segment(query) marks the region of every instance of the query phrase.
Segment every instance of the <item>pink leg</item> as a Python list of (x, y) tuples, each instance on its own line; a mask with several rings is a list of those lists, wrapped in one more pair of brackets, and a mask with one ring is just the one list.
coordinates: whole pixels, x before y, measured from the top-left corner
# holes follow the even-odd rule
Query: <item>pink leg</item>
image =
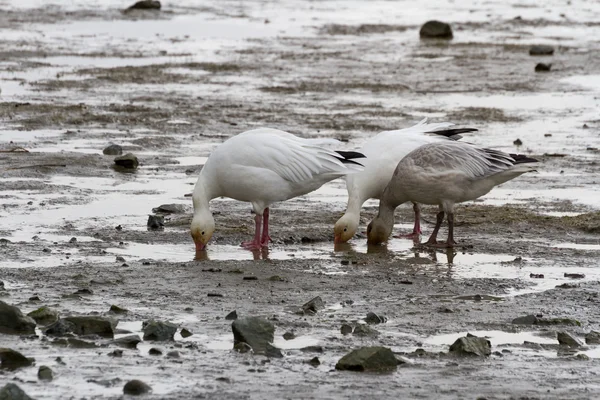
[(261, 245), (260, 236), (261, 232), (262, 218), (261, 216), (257, 214), (254, 219), (255, 219), (255, 232), (254, 239), (253, 241), (245, 242), (242, 243), (241, 246), (249, 250), (254, 250), (261, 249)]
[(415, 214), (415, 218), (413, 232), (409, 234), (405, 234), (397, 235), (393, 236), (396, 238), (407, 238), (415, 240), (418, 240), (422, 232), (421, 230), (420, 223), (420, 207), (417, 203), (413, 203), (413, 209)]
[(268, 247), (269, 241), (271, 241), (268, 230), (269, 230), (269, 222), (268, 224), (269, 216), (269, 209), (268, 207), (264, 209), (263, 216), (263, 229), (261, 241), (261, 245), (264, 247)]

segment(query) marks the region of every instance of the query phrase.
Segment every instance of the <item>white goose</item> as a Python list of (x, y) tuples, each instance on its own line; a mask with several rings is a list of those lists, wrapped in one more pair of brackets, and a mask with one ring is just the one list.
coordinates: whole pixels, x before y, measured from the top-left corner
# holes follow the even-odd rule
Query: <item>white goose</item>
[[(440, 210), (437, 216), (436, 225), (429, 239), (425, 244), (438, 247), (454, 247), (454, 204), (476, 199), (488, 193), (494, 187), (536, 169), (530, 164), (538, 161), (523, 155), (509, 154), (499, 151), (480, 147), (463, 142), (447, 141), (424, 145), (413, 151), (400, 161), (381, 197), (378, 216), (368, 225), (367, 232), (369, 244), (378, 244), (386, 241), (391, 233), (394, 222), (394, 211), (399, 205), (409, 201), (422, 204), (439, 205)], [(446, 242), (437, 242), (437, 235), (446, 213), (448, 221), (448, 237)]]
[[(359, 151), (367, 157), (362, 163), (365, 167), (363, 171), (358, 173), (347, 176), (348, 202), (346, 212), (336, 223), (334, 229), (334, 243), (341, 243), (346, 242), (352, 238), (358, 229), (360, 218), (360, 211), (363, 204), (370, 198), (380, 199), (382, 193), (392, 177), (393, 172), (401, 159), (413, 150), (424, 144), (441, 141), (447, 141), (449, 137), (460, 139), (459, 133), (478, 131), (472, 128), (448, 129), (455, 124), (446, 122), (442, 123), (428, 123), (426, 118), (411, 127), (399, 130), (385, 131), (366, 141)], [(413, 233), (405, 236), (417, 236), (421, 233), (420, 224), (420, 209), (417, 203), (414, 204), (415, 217)]]
[(247, 249), (258, 249), (267, 246), (270, 239), (268, 231), (269, 205), (314, 191), (327, 182), (350, 173), (361, 171), (364, 167), (353, 159), (364, 158), (362, 154), (355, 152), (331, 151), (320, 146), (340, 143), (333, 139), (304, 139), (283, 131), (267, 128), (261, 128), (241, 133), (227, 140), (212, 152), (202, 169), (192, 195), (194, 212), (191, 228), (191, 234), (195, 242), (197, 251), (203, 250), (215, 231), (215, 223), (209, 207), (209, 200), (223, 196), (251, 203), (255, 214), (255, 233), (253, 241), (242, 243)]

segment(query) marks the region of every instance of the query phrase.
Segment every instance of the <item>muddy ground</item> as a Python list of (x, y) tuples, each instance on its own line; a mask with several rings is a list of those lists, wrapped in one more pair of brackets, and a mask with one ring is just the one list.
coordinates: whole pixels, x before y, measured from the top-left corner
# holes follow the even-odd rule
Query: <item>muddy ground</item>
[[(83, 1), (74, 6), (23, 6), (0, 1), (0, 55), (0, 262), (1, 300), (28, 312), (47, 305), (62, 315), (98, 315), (118, 318), (119, 335), (141, 331), (141, 322), (150, 319), (171, 321), (194, 334), (171, 342), (143, 342), (116, 358), (107, 355), (117, 349), (110, 339), (85, 338), (99, 347), (87, 349), (65, 347), (37, 329), (37, 336), (0, 335), (1, 347), (10, 347), (36, 359), (35, 366), (12, 371), (0, 370), (0, 383), (14, 382), (36, 399), (120, 398), (127, 380), (142, 379), (154, 390), (144, 398), (181, 399), (435, 398), (440, 399), (592, 399), (600, 397), (600, 349), (594, 343), (577, 348), (559, 346), (555, 332), (566, 331), (580, 338), (600, 328), (598, 255), (600, 250), (600, 155), (598, 24), (599, 6), (588, 1), (538, 5), (495, 2), (434, 6), (384, 2), (220, 2), (165, 4), (162, 11), (123, 12), (116, 1), (101, 5)], [(435, 252), (395, 238), (386, 246), (368, 248), (362, 232), (347, 245), (334, 250), (332, 228), (346, 206), (343, 181), (332, 182), (313, 194), (272, 206), (272, 244), (269, 250), (255, 255), (237, 246), (253, 232), (250, 205), (218, 199), (211, 202), (218, 228), (206, 254), (196, 260), (188, 231), (193, 183), (209, 151), (225, 138), (253, 127), (270, 126), (302, 135), (336, 137), (350, 150), (378, 131), (409, 126), (424, 117), (481, 129), (464, 140), (536, 156), (541, 162), (539, 171), (506, 184), (481, 200), (463, 205), (457, 210), (457, 249)], [(234, 352), (230, 321), (223, 318), (235, 309), (238, 316), (264, 316), (276, 326), (275, 345), (283, 350), (283, 359)], [(387, 346), (406, 362), (394, 372), (382, 374), (335, 371), (335, 363), (351, 349), (369, 345)], [(490, 338), (493, 353), (488, 357), (459, 358), (447, 355), (450, 343), (469, 332)], [(419, 41), (418, 26), (432, 18), (449, 20), (455, 32), (453, 41)], [(141, 168), (132, 173), (113, 168), (113, 157), (101, 153), (111, 142), (138, 156)], [(386, 317), (373, 336), (341, 335), (342, 324), (360, 325), (369, 311)], [(165, 215), (165, 230), (147, 231), (146, 222), (154, 207), (172, 203), (183, 205), (182, 213)], [(551, 325), (515, 325), (513, 318), (532, 314), (544, 319), (566, 318)], [(327, 307), (313, 315), (297, 315), (298, 307), (318, 295)], [(411, 208), (397, 210), (397, 231), (411, 229)], [(536, 43), (553, 45), (553, 56), (531, 57), (528, 49)], [(49, 365), (56, 375), (52, 383), (37, 380), (38, 366)], [(180, 358), (148, 355), (151, 347), (179, 351)], [(362, 213), (363, 228), (376, 212), (376, 202), (368, 202)], [(435, 209), (424, 208), (425, 235), (431, 232)], [(534, 73), (537, 62), (552, 63), (550, 73)], [(124, 315), (109, 314), (111, 304), (129, 310)], [(295, 332), (296, 340), (283, 340), (284, 332)], [(306, 363), (317, 355), (319, 366)]]

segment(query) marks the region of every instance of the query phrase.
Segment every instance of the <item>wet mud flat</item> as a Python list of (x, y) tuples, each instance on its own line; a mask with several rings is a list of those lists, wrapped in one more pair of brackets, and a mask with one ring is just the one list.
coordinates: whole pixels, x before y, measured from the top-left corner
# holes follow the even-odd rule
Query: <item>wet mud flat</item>
[[(418, 9), (410, 2), (329, 3), (208, 2), (201, 7), (184, 1), (155, 12), (121, 13), (122, 4), (43, 7), (6, 2), (1, 13), (0, 122), (0, 300), (18, 307), (25, 314), (49, 306), (63, 319), (80, 316), (113, 322), (109, 331), (50, 333), (42, 320), (31, 333), (0, 335), (1, 345), (36, 359), (34, 365), (0, 370), (0, 386), (12, 381), (33, 398), (121, 398), (126, 382), (137, 378), (153, 388), (144, 398), (379, 398), (594, 399), (600, 394), (600, 352), (594, 331), (600, 331), (598, 257), (600, 250), (599, 163), (600, 157), (598, 30), (599, 6), (585, 1), (547, 5), (490, 3)], [(481, 129), (463, 140), (536, 157), (541, 161), (538, 173), (526, 175), (457, 210), (456, 233), (460, 246), (450, 252), (424, 249), (407, 240), (392, 239), (387, 246), (368, 248), (362, 232), (347, 245), (334, 249), (332, 229), (346, 202), (344, 181), (334, 181), (314, 193), (272, 207), (273, 243), (268, 252), (253, 254), (238, 246), (253, 230), (250, 206), (220, 198), (211, 203), (218, 228), (207, 252), (196, 260), (188, 231), (193, 183), (211, 149), (231, 135), (259, 126), (271, 126), (301, 135), (336, 137), (350, 150), (381, 130), (404, 128), (424, 117)], [(274, 352), (266, 355), (235, 351), (231, 311), (240, 319), (259, 316), (274, 326)], [(385, 373), (338, 371), (335, 364), (351, 350), (367, 346), (389, 347), (402, 364)], [(458, 356), (449, 352), (451, 344), (468, 333), (490, 340), (489, 356)], [(453, 41), (419, 41), (419, 24), (433, 18), (447, 20), (454, 29)], [(101, 151), (111, 143), (137, 156), (141, 165), (134, 172), (114, 168), (114, 158)], [(145, 320), (169, 321), (176, 331), (165, 340), (142, 339)], [(407, 205), (396, 212), (396, 231), (409, 231), (413, 214)], [(529, 56), (532, 44), (549, 44), (555, 51), (550, 57)], [(164, 215), (164, 230), (148, 231), (148, 214)], [(432, 230), (436, 208), (424, 207), (425, 235)], [(363, 228), (376, 213), (377, 201), (368, 202), (362, 214)], [(53, 381), (39, 380), (38, 368), (45, 365), (53, 369)], [(553, 64), (548, 74), (533, 71), (538, 61)], [(124, 347), (119, 339), (137, 334), (139, 343)], [(152, 209), (172, 203), (171, 214)]]

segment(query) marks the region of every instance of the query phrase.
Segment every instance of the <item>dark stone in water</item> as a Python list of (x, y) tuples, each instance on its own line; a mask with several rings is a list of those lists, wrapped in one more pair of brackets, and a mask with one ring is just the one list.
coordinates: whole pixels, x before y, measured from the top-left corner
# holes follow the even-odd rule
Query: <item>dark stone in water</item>
[(491, 345), (490, 341), (484, 338), (480, 337), (476, 337), (471, 335), (472, 336), (463, 337), (456, 340), (450, 347), (449, 351), (457, 355), (464, 356), (481, 356), (479, 357), (489, 356), (491, 353)]
[(120, 347), (131, 349), (135, 349), (137, 348), (137, 344), (141, 342), (140, 336), (136, 334), (132, 334), (118, 339), (115, 339), (112, 343)]
[(335, 367), (338, 370), (345, 370), (365, 372), (377, 372), (388, 371), (396, 369), (399, 362), (391, 350), (385, 347), (365, 347), (355, 350), (354, 350), (343, 357), (338, 362)]
[(117, 324), (117, 321), (110, 318), (95, 316), (72, 316), (64, 318), (64, 320), (71, 323), (74, 327), (73, 332), (78, 335), (98, 335), (103, 337), (114, 338), (114, 330)]
[(323, 301), (320, 296), (317, 296), (306, 303), (301, 307), (303, 312), (306, 314), (314, 314), (318, 311), (325, 308), (325, 305)]
[(111, 357), (121, 358), (123, 355), (123, 350), (119, 349), (116, 349), (109, 353), (108, 352), (108, 356)]
[(193, 334), (192, 332), (185, 328), (183, 328), (180, 333), (183, 338), (186, 338), (192, 336)]
[(308, 365), (309, 364), (314, 367), (318, 367), (321, 363), (318, 357), (314, 357), (308, 361)]
[(586, 344), (600, 344), (600, 332), (594, 331), (592, 331), (587, 334), (586, 333), (585, 340)]
[(453, 39), (453, 33), (450, 25), (446, 23), (435, 20), (433, 20), (425, 23), (419, 30), (420, 38), (429, 39), (427, 38), (444, 39)]
[(553, 54), (554, 52), (554, 47), (547, 45), (534, 45), (530, 47), (529, 54), (532, 56), (548, 56)]
[(33, 363), (33, 359), (28, 358), (19, 352), (15, 350), (8, 348), (0, 348), (0, 369), (14, 370), (19, 368), (31, 366)]
[(513, 141), (513, 144), (517, 146), (521, 146), (523, 143), (518, 137), (517, 139)]
[(236, 320), (238, 318), (236, 310), (234, 310), (225, 316), (225, 319), (228, 320)]
[(383, 316), (380, 316), (372, 312), (369, 312), (365, 318), (365, 322), (370, 325), (373, 325), (387, 322), (387, 318)]
[(128, 10), (159, 10), (161, 9), (161, 5), (160, 1), (156, 0), (141, 0), (128, 7)]
[(59, 317), (59, 314), (57, 310), (50, 308), (46, 306), (43, 306), (27, 314), (27, 315), (35, 320), (39, 324), (45, 326), (53, 323), (57, 321)]
[(564, 273), (564, 277), (574, 279), (581, 279), (585, 278), (585, 274), (575, 273)]
[(123, 392), (124, 394), (133, 395), (139, 395), (143, 394), (148, 393), (152, 390), (149, 385), (140, 380), (131, 380), (124, 385)]
[(355, 327), (353, 331), (353, 335), (366, 337), (367, 336), (376, 336), (380, 333), (376, 330), (367, 325), (361, 324), (360, 324)]
[(148, 354), (151, 355), (159, 356), (163, 354), (162, 350), (152, 347), (154, 348), (150, 348)]
[(343, 335), (347, 335), (352, 333), (353, 329), (351, 325), (347, 324), (343, 324), (340, 330)]
[(34, 400), (26, 394), (19, 386), (13, 383), (7, 383), (0, 391), (0, 399), (3, 400)]
[(235, 344), (234, 345), (234, 350), (240, 353), (246, 353), (252, 351), (252, 347), (246, 343), (244, 342), (239, 342)]
[(94, 343), (94, 342), (85, 341), (80, 339), (74, 338), (67, 338), (67, 342), (69, 345), (69, 347), (78, 348), (80, 349), (85, 348), (95, 348), (99, 346)]
[(538, 318), (534, 315), (526, 315), (528, 316), (518, 317), (512, 320), (512, 324), (529, 325), (533, 325), (537, 323), (538, 322)]
[(234, 345), (240, 342), (243, 342), (251, 346), (255, 354), (266, 354), (268, 345), (274, 341), (274, 334), (275, 328), (272, 323), (263, 318), (257, 317), (247, 317), (235, 320), (232, 324), (232, 329), (234, 337)]
[(120, 307), (116, 305), (111, 305), (110, 310), (109, 308), (109, 313), (114, 314), (124, 314), (128, 313), (128, 310)]
[(139, 164), (138, 158), (134, 155), (131, 153), (127, 153), (127, 154), (115, 158), (114, 161), (115, 165), (125, 169), (129, 169), (134, 170), (138, 168)]
[(52, 381), (53, 379), (53, 372), (51, 368), (47, 366), (44, 365), (39, 367), (37, 376), (39, 380), (46, 381)]
[(549, 72), (551, 69), (552, 64), (548, 63), (549, 64), (543, 63), (537, 63), (535, 67), (535, 72)]
[(286, 340), (291, 340), (296, 338), (296, 336), (294, 332), (290, 331), (286, 331), (283, 335), (283, 338)]
[(43, 334), (50, 336), (64, 336), (68, 334), (73, 332), (75, 328), (74, 324), (60, 318), (59, 320), (47, 327)]
[(152, 209), (153, 213), (174, 214), (182, 214), (187, 212), (188, 210), (187, 206), (186, 206), (182, 204), (164, 204)]
[(165, 355), (169, 358), (180, 358), (181, 356), (179, 352), (180, 351), (173, 350), (171, 351), (170, 351)]
[(569, 333), (564, 331), (560, 331), (558, 332), (557, 333), (557, 339), (560, 345), (565, 346), (571, 347), (572, 348), (577, 348), (582, 346), (582, 343), (575, 337)]
[(8, 304), (0, 300), (0, 333), (7, 334), (35, 334), (36, 321), (28, 316), (23, 315), (19, 308)]
[(163, 230), (164, 228), (164, 216), (154, 215), (149, 215), (148, 217), (147, 226), (148, 230)]
[(120, 145), (112, 144), (103, 149), (103, 154), (106, 155), (114, 155), (119, 156), (123, 154), (123, 149)]
[(143, 327), (144, 336), (143, 337), (144, 340), (166, 341), (170, 341), (174, 340), (174, 336), (177, 331), (177, 326), (169, 322), (157, 321), (152, 320), (144, 322)]

